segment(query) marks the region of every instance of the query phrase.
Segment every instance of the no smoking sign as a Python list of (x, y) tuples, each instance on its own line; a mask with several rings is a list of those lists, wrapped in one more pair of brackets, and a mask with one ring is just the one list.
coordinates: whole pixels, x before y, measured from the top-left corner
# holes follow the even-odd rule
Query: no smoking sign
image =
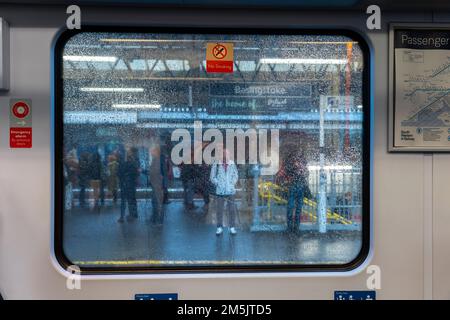
[(232, 73), (233, 71), (234, 58), (233, 47), (233, 43), (208, 43), (206, 49), (206, 71), (209, 73)]
[(10, 148), (32, 148), (32, 122), (31, 103), (31, 99), (10, 99)]
[(222, 59), (226, 58), (227, 54), (227, 49), (224, 45), (220, 44), (217, 44), (213, 49), (212, 51), (213, 55), (216, 59), (222, 60)]

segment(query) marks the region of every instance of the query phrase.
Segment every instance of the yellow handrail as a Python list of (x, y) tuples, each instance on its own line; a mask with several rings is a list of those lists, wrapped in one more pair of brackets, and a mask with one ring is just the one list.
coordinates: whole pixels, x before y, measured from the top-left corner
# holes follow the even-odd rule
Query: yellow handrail
[[(280, 196), (277, 192), (283, 191), (287, 191), (287, 189), (280, 186), (279, 185), (269, 181), (263, 181), (258, 184), (258, 189), (260, 198), (267, 200), (267, 204), (268, 210), (270, 216), (272, 215), (271, 206), (271, 202), (273, 201), (278, 204), (287, 204), (287, 200)], [(317, 203), (314, 201), (305, 197), (304, 197), (303, 201), (304, 205), (302, 209), (302, 213), (307, 215), (313, 222), (317, 221)], [(327, 209), (327, 220), (333, 220), (345, 225), (351, 225), (352, 221), (345, 218), (336, 212), (333, 212), (329, 209)]]

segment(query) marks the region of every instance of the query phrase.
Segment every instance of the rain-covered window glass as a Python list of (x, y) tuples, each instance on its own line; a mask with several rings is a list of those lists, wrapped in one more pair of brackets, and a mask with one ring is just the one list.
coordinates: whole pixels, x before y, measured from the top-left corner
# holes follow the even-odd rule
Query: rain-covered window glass
[(126, 268), (201, 270), (209, 269), (296, 270), (345, 266), (362, 260), (366, 252), (369, 210), (368, 201), (368, 132), (367, 57), (364, 43), (351, 36), (336, 34), (253, 34), (187, 33), (181, 29), (181, 33), (80, 32), (66, 38), (57, 55), (57, 141), (57, 179), (61, 190), (57, 199), (58, 237), (62, 253), (70, 263), (87, 269)]

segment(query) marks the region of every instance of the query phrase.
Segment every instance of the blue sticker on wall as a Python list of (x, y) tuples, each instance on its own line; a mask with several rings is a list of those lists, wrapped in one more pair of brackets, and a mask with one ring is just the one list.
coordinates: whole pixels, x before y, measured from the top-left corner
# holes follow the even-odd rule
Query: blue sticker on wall
[(178, 294), (176, 293), (163, 293), (159, 294), (136, 294), (135, 296), (135, 300), (142, 300), (140, 301), (147, 300), (178, 300)]
[(334, 300), (376, 300), (376, 291), (335, 291), (334, 294)]

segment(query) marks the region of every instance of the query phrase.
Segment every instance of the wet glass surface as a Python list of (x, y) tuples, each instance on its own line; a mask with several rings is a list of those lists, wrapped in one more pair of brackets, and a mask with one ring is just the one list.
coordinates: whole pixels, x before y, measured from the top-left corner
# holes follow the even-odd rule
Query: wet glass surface
[(362, 235), (362, 204), (363, 108), (362, 87), (364, 60), (359, 44), (346, 36), (314, 35), (253, 35), (110, 33), (83, 32), (73, 37), (66, 43), (63, 53), (63, 93), (64, 143), (63, 168), (64, 182), (63, 247), (66, 256), (75, 264), (90, 266), (176, 266), (182, 267), (227, 265), (345, 264), (356, 258), (361, 249)]

